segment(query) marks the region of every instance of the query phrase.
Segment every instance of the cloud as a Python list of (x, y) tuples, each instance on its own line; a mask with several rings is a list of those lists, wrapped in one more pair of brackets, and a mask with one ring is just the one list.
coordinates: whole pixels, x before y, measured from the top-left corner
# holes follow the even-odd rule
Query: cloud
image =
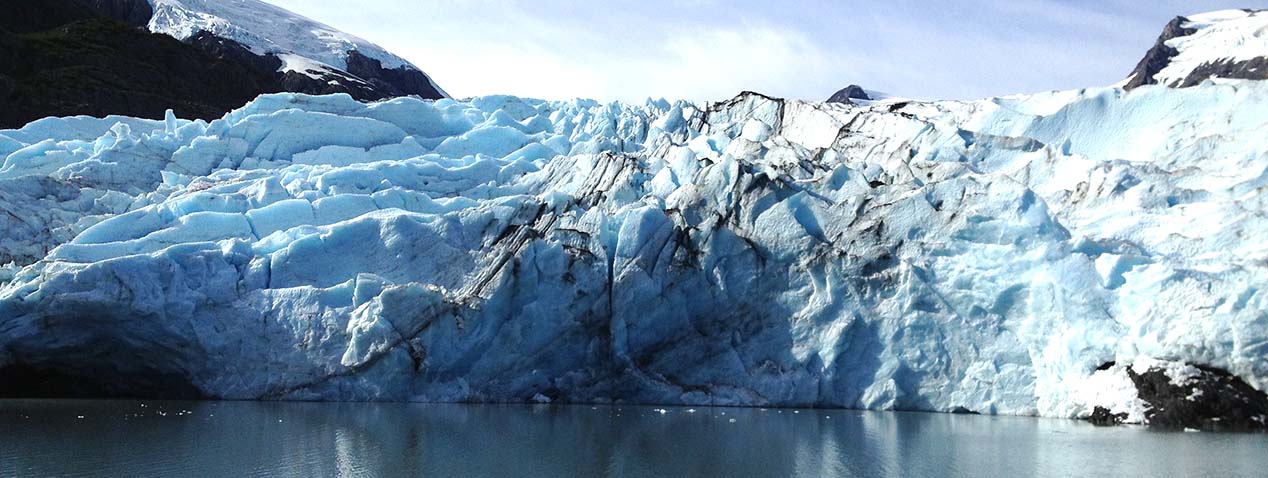
[(832, 76), (830, 56), (825, 51), (800, 32), (763, 25), (738, 28), (713, 28), (685, 31), (664, 39), (656, 49), (650, 51), (655, 55), (638, 60), (635, 71), (630, 72), (607, 94), (620, 96), (626, 91), (655, 91), (658, 96), (704, 100), (724, 99), (744, 90), (766, 91), (775, 94), (796, 95), (838, 83)]
[(1005, 94), (1112, 84), (1122, 79), (1154, 40), (1166, 22), (1178, 14), (1233, 7), (1268, 8), (1268, 0), (976, 0), (893, 0), (882, 2), (807, 0), (789, 2), (694, 0), (614, 0), (599, 2), (572, 0), (457, 0), (453, 1), (367, 0), (353, 4), (342, 0), (268, 0), (377, 43), (419, 65), (451, 93), (460, 96), (502, 93), (551, 99), (587, 97), (603, 100), (640, 100), (647, 97), (725, 99), (744, 89), (793, 98), (822, 99), (849, 82), (909, 97), (966, 99)]
[(829, 54), (800, 32), (765, 25), (740, 25), (733, 28), (710, 27), (682, 28), (670, 35), (638, 41), (639, 48), (613, 53), (611, 44), (597, 44), (578, 38), (561, 39), (551, 35), (527, 35), (512, 43), (498, 37), (476, 39), (457, 49), (399, 47), (394, 51), (422, 65), (455, 96), (466, 96), (494, 92), (545, 98), (581, 97), (637, 101), (652, 97), (710, 100), (725, 99), (746, 89), (792, 95), (831, 88), (839, 82), (833, 76)]

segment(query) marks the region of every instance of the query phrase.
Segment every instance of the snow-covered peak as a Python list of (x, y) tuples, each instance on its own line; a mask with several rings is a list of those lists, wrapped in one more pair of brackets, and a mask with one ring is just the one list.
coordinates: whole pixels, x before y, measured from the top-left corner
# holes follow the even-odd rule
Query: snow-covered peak
[(259, 0), (149, 0), (155, 9), (148, 26), (150, 31), (169, 35), (184, 41), (202, 31), (239, 42), (259, 54), (293, 54), (342, 69), (347, 69), (347, 52), (354, 50), (370, 58), (380, 61), (384, 68), (395, 69), (403, 66), (416, 69), (414, 65), (372, 43), (329, 26)]
[(1176, 87), (1193, 86), (1209, 79), (1221, 80), (1236, 79), (1268, 79), (1268, 11), (1242, 10), (1234, 9), (1210, 12), (1178, 18), (1168, 25), (1160, 39), (1125, 84), (1130, 88), (1146, 84), (1159, 84)]

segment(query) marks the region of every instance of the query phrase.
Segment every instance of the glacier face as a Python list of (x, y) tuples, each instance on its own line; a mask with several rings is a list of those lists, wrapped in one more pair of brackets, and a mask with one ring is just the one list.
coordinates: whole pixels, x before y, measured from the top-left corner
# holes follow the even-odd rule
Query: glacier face
[(147, 377), (177, 377), (211, 397), (351, 400), (632, 402), (678, 404), (805, 405), (1087, 417), (1096, 406), (1127, 412), (1134, 405), (1095, 368), (1108, 361), (1164, 360), (1200, 363), (1229, 370), (1262, 390), (1268, 383), (1267, 225), (1264, 188), (1268, 186), (1268, 82), (1243, 81), (1186, 88), (1091, 89), (963, 102), (915, 102), (859, 106), (788, 101), (747, 93), (719, 104), (550, 102), (504, 97), (427, 101), (405, 98), (365, 105), (344, 96), (267, 95), (216, 122), (62, 118), (0, 133), (0, 228), (0, 284), (0, 365), (23, 364), (144, 391)]

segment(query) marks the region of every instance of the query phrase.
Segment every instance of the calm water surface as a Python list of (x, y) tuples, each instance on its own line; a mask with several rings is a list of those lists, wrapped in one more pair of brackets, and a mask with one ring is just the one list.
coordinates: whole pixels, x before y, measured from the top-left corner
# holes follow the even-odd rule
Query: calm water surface
[(0, 400), (0, 477), (146, 476), (373, 477), (418, 476), (453, 477), (623, 477), (758, 477), (1091, 476), (1260, 477), (1268, 475), (1268, 435), (1152, 432), (1137, 428), (1100, 428), (1068, 420), (911, 413), (715, 408), (667, 408), (663, 414), (653, 407), (201, 402)]

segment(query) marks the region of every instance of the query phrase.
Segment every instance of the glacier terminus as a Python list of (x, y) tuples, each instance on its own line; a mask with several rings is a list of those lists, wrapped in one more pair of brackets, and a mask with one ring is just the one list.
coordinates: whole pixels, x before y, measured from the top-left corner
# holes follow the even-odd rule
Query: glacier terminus
[[(1178, 89), (1164, 84), (1091, 88), (965, 101), (861, 100), (856, 104), (786, 100), (748, 92), (719, 103), (547, 101), (501, 96), (359, 102), (346, 95), (269, 94), (217, 120), (66, 117), (44, 119), (0, 134), (0, 370), (47, 374), (100, 393), (248, 399), (618, 403), (831, 407), (1097, 418), (1143, 424), (1160, 408), (1141, 401), (1137, 388), (1150, 379), (1188, 391), (1207, 375), (1254, 392), (1268, 383), (1268, 81), (1218, 78)], [(1266, 410), (1244, 417), (1263, 427)]]

